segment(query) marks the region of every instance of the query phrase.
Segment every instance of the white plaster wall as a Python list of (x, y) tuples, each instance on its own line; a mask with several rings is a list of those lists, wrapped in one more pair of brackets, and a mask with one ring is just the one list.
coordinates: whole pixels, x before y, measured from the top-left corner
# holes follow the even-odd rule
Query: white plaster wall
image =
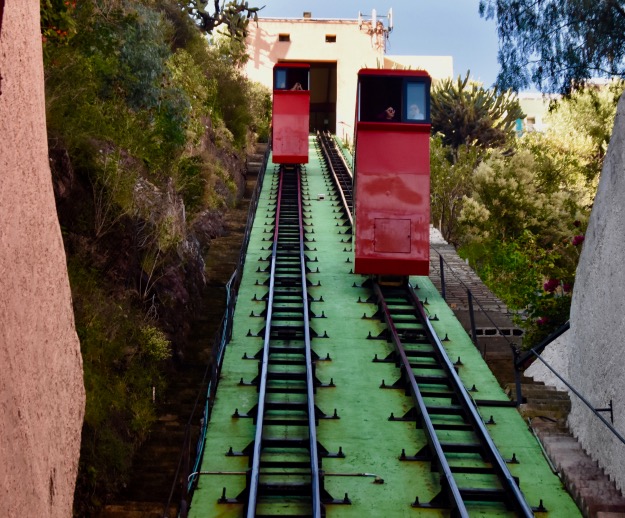
[[(571, 311), (571, 329), (564, 335), (566, 343), (548, 347), (547, 354), (561, 355), (566, 378), (595, 408), (605, 408), (612, 399), (614, 407), (614, 428), (625, 437), (625, 368), (623, 358), (625, 351), (625, 319), (623, 315), (625, 304), (625, 269), (623, 263), (625, 250), (625, 96), (619, 102), (613, 134), (610, 142), (577, 271)], [(569, 418), (569, 426), (584, 448), (605, 470), (621, 490), (625, 490), (625, 447), (587, 408), (575, 395), (571, 395), (572, 409)], [(549, 383), (550, 377), (538, 374), (538, 378)], [(609, 414), (602, 415), (609, 420)]]
[[(570, 339), (572, 335), (571, 331), (569, 330), (548, 346), (543, 352), (541, 356), (550, 367), (568, 382), (570, 383), (568, 371), (569, 356), (568, 352), (571, 348)], [(537, 358), (532, 365), (524, 372), (525, 375), (533, 378), (538, 381), (542, 381), (546, 384), (554, 387), (562, 391), (569, 391), (566, 385), (543, 363)], [(573, 394), (569, 394), (573, 397)]]
[(2, 77), (0, 100), (0, 452), (0, 500), (3, 517), (71, 517), (78, 463), (85, 397), (82, 376), (82, 359), (75, 329), (65, 257), (53, 194), (48, 158), (41, 35), (39, 28), (39, 0), (6, 0), (0, 40), (0, 73)]
[[(614, 405), (614, 427), (625, 436), (625, 368), (623, 364), (625, 349), (625, 319), (622, 312), (625, 307), (625, 270), (623, 264), (625, 250), (625, 97), (620, 98), (614, 128), (603, 168), (577, 272), (571, 311), (571, 345), (569, 357), (569, 376), (578, 390), (596, 407), (606, 407), (610, 399)], [(573, 396), (569, 424), (582, 445), (606, 470), (621, 489), (625, 489), (625, 445), (620, 442)]]

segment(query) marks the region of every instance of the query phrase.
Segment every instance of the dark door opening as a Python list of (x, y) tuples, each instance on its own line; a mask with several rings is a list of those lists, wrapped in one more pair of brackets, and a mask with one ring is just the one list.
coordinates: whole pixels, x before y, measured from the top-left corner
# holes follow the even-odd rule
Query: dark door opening
[(310, 112), (310, 131), (327, 130), (336, 134), (336, 110), (337, 88), (337, 62), (310, 62), (311, 99)]

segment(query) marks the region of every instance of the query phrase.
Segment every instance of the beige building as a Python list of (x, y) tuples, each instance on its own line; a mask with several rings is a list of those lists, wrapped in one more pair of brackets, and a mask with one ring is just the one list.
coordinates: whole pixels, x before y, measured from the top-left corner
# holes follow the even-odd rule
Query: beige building
[(387, 39), (393, 36), (389, 29), (390, 17), (361, 16), (357, 19), (327, 19), (313, 18), (311, 13), (304, 13), (302, 18), (260, 18), (257, 23), (249, 23), (247, 42), (250, 59), (246, 65), (245, 74), (251, 79), (272, 88), (272, 72), (274, 64), (281, 62), (300, 62), (309, 63), (311, 67), (311, 114), (310, 121), (311, 129), (328, 129), (342, 138), (352, 139), (354, 127), (357, 75), (360, 68), (406, 68), (427, 70), (434, 79), (453, 76), (452, 56), (389, 56), (385, 54)]
[(547, 129), (547, 125), (544, 120), (545, 116), (548, 112), (551, 101), (559, 98), (561, 96), (555, 94), (549, 95), (544, 95), (540, 93), (524, 92), (518, 94), (519, 103), (525, 115), (525, 117), (521, 123), (517, 125), (517, 131), (521, 133), (537, 131), (542, 132)]

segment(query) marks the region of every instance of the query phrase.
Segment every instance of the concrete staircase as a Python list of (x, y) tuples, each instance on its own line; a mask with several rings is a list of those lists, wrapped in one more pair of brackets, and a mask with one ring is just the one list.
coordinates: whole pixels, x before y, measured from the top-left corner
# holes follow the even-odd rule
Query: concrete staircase
[[(625, 518), (625, 499), (599, 465), (589, 457), (567, 428), (566, 421), (571, 405), (568, 393), (540, 383), (523, 384), (521, 388), (525, 401), (519, 408), (520, 413), (527, 421), (532, 430), (542, 444), (548, 457), (585, 517), (608, 518)], [(514, 397), (515, 386), (508, 385), (506, 391)]]

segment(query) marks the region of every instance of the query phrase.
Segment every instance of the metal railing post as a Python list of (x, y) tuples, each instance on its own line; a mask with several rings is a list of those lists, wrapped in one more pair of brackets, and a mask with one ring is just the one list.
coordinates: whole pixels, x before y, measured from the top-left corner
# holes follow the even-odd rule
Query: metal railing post
[(520, 368), (518, 365), (518, 361), (520, 356), (520, 352), (517, 348), (513, 348), (514, 364), (515, 387), (516, 389), (516, 401), (515, 401), (517, 408), (523, 401), (521, 381), (521, 373)]
[(467, 289), (468, 302), (469, 308), (470, 323), (472, 340), (476, 346), (478, 346), (476, 329), (473, 305), (473, 297), (470, 289)]
[(443, 258), (441, 254), (439, 254), (440, 273), (441, 283), (441, 293), (443, 300), (446, 300), (446, 288), (445, 284), (444, 267), (444, 262)]

